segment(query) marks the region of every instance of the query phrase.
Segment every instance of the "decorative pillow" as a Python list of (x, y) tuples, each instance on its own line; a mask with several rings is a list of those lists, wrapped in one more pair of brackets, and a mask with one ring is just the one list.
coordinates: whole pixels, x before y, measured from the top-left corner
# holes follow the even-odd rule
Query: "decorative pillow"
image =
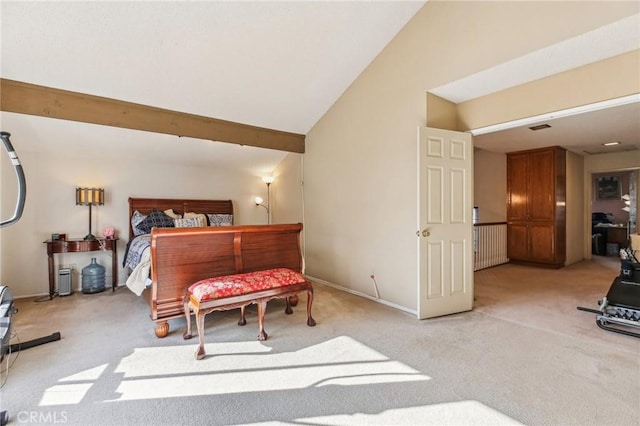
[(132, 229), (134, 236), (136, 236), (144, 234), (145, 233), (136, 227), (146, 218), (146, 215), (141, 214), (138, 210), (135, 210), (131, 218), (131, 223)]
[(207, 226), (207, 216), (204, 214), (200, 214), (192, 212), (186, 212), (183, 217), (184, 217), (185, 219), (196, 218), (202, 222), (199, 223), (203, 224), (199, 226)]
[(207, 214), (210, 226), (229, 226), (233, 225), (233, 214)]
[(201, 226), (203, 227), (207, 226), (207, 220), (206, 215), (202, 214), (197, 214), (192, 212), (189, 212), (185, 213), (183, 218), (186, 219), (194, 219), (196, 220), (198, 224), (197, 226)]
[(173, 209), (168, 209), (164, 211), (165, 214), (175, 220), (176, 219), (180, 219), (183, 217), (179, 214), (175, 213)]
[(153, 211), (137, 225), (138, 230), (143, 231), (144, 234), (150, 233), (152, 228), (155, 227), (161, 228), (166, 227), (174, 227), (174, 220), (161, 211), (153, 208)]
[(176, 228), (183, 227), (199, 227), (206, 226), (202, 223), (202, 219), (198, 217), (193, 217), (195, 218), (186, 218), (174, 219), (174, 223)]

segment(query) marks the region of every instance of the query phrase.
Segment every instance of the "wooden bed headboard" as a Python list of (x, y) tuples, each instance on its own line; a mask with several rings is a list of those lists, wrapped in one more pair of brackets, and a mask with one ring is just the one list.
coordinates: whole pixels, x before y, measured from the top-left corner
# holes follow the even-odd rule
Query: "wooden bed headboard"
[(205, 200), (183, 199), (140, 198), (128, 198), (129, 206), (129, 239), (133, 238), (133, 231), (131, 223), (131, 217), (136, 210), (145, 215), (149, 214), (154, 208), (163, 211), (169, 209), (173, 209), (175, 213), (182, 215), (187, 212), (191, 212), (209, 214), (229, 214), (233, 215), (233, 204), (231, 200)]

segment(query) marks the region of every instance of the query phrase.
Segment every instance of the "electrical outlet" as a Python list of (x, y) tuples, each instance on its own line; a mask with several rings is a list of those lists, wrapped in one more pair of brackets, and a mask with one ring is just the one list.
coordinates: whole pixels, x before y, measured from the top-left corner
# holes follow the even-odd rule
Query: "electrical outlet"
[(70, 264), (69, 267), (69, 269), (74, 270), (78, 269), (77, 268), (77, 265), (75, 264)]

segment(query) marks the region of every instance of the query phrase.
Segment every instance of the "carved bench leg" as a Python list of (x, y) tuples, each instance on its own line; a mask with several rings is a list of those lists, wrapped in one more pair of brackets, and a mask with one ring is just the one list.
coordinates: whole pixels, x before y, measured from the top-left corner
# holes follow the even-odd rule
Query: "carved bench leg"
[(192, 338), (191, 325), (191, 312), (188, 301), (185, 297), (184, 302), (184, 310), (187, 328), (185, 332), (183, 334), (183, 340), (187, 340)]
[(285, 314), (289, 315), (293, 313), (292, 305), (291, 301), (292, 297), (287, 297), (285, 298), (286, 302)]
[(163, 338), (167, 336), (169, 332), (169, 325), (167, 321), (163, 321), (161, 322), (157, 322), (154, 329), (155, 335), (159, 338)]
[(246, 305), (240, 307), (240, 320), (238, 321), (238, 325), (241, 326), (242, 326), (246, 325), (246, 321), (245, 312)]
[(307, 314), (308, 318), (307, 321), (307, 325), (312, 327), (316, 325), (316, 321), (312, 318), (311, 311), (313, 300), (313, 288), (309, 288), (307, 291)]
[(264, 329), (264, 319), (266, 308), (267, 302), (264, 300), (260, 300), (257, 302), (258, 312), (259, 329), (258, 340), (263, 341), (267, 340), (268, 336)]
[(198, 334), (198, 339), (199, 341), (197, 350), (195, 354), (195, 359), (200, 360), (204, 358), (206, 354), (204, 347), (204, 323), (205, 313), (196, 308), (194, 312), (196, 319), (196, 323)]

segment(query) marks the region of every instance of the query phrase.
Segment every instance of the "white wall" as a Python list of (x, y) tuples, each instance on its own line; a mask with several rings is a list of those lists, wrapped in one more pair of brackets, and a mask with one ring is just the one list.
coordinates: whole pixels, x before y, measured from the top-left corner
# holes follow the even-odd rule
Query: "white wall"
[(507, 200), (506, 198), (507, 190), (506, 171), (507, 163), (505, 154), (491, 152), (481, 149), (474, 150), (474, 205), (479, 207), (479, 223), (502, 222), (506, 221)]
[[(583, 157), (568, 150), (566, 157), (566, 256), (565, 265), (569, 265), (583, 260), (584, 258), (582, 246), (585, 236), (583, 233), (584, 227), (582, 208), (584, 204), (582, 185), (584, 160)], [(586, 236), (590, 240), (591, 238), (591, 231)]]
[(289, 153), (281, 162), (273, 173), (275, 180), (272, 186), (271, 196), (272, 206), (272, 223), (303, 223), (303, 206), (302, 199), (303, 195), (302, 178), (302, 154)]
[[(114, 226), (120, 239), (118, 245), (119, 283), (124, 283), (126, 279), (121, 267), (126, 243), (128, 239), (128, 197), (218, 199), (230, 199), (234, 202), (235, 224), (266, 224), (265, 210), (255, 206), (253, 200), (256, 195), (266, 196), (265, 186), (260, 177), (241, 171), (152, 162), (139, 159), (131, 159), (122, 153), (96, 158), (90, 154), (53, 152), (41, 153), (20, 150), (18, 139), (12, 140), (24, 167), (27, 181), (27, 200), (23, 217), (17, 224), (0, 229), (0, 282), (11, 287), (15, 297), (48, 294), (48, 273), (46, 247), (43, 243), (53, 233), (66, 233), (68, 238), (81, 238), (88, 233), (88, 206), (75, 206), (75, 187), (80, 186), (95, 186), (105, 188), (105, 205), (92, 208), (93, 233), (99, 236), (105, 226)], [(3, 151), (1, 160), (2, 206), (1, 211), (3, 220), (11, 216), (15, 202), (16, 182), (13, 169)], [(111, 260), (106, 252), (55, 254), (56, 265), (76, 264), (79, 269), (87, 265), (92, 257), (98, 257), (98, 262), (105, 266), (109, 275)], [(80, 278), (77, 272), (74, 276), (74, 287), (79, 288)], [(108, 275), (107, 284), (112, 281)]]
[(308, 274), (357, 293), (373, 295), (371, 274), (375, 273), (381, 299), (411, 310), (416, 310), (417, 280), (417, 183), (417, 127), (426, 124), (425, 93), (431, 89), (588, 30), (606, 24), (635, 12), (635, 6), (603, 3), (538, 2), (428, 2), (358, 78), (307, 135), (304, 172), (307, 263)]

